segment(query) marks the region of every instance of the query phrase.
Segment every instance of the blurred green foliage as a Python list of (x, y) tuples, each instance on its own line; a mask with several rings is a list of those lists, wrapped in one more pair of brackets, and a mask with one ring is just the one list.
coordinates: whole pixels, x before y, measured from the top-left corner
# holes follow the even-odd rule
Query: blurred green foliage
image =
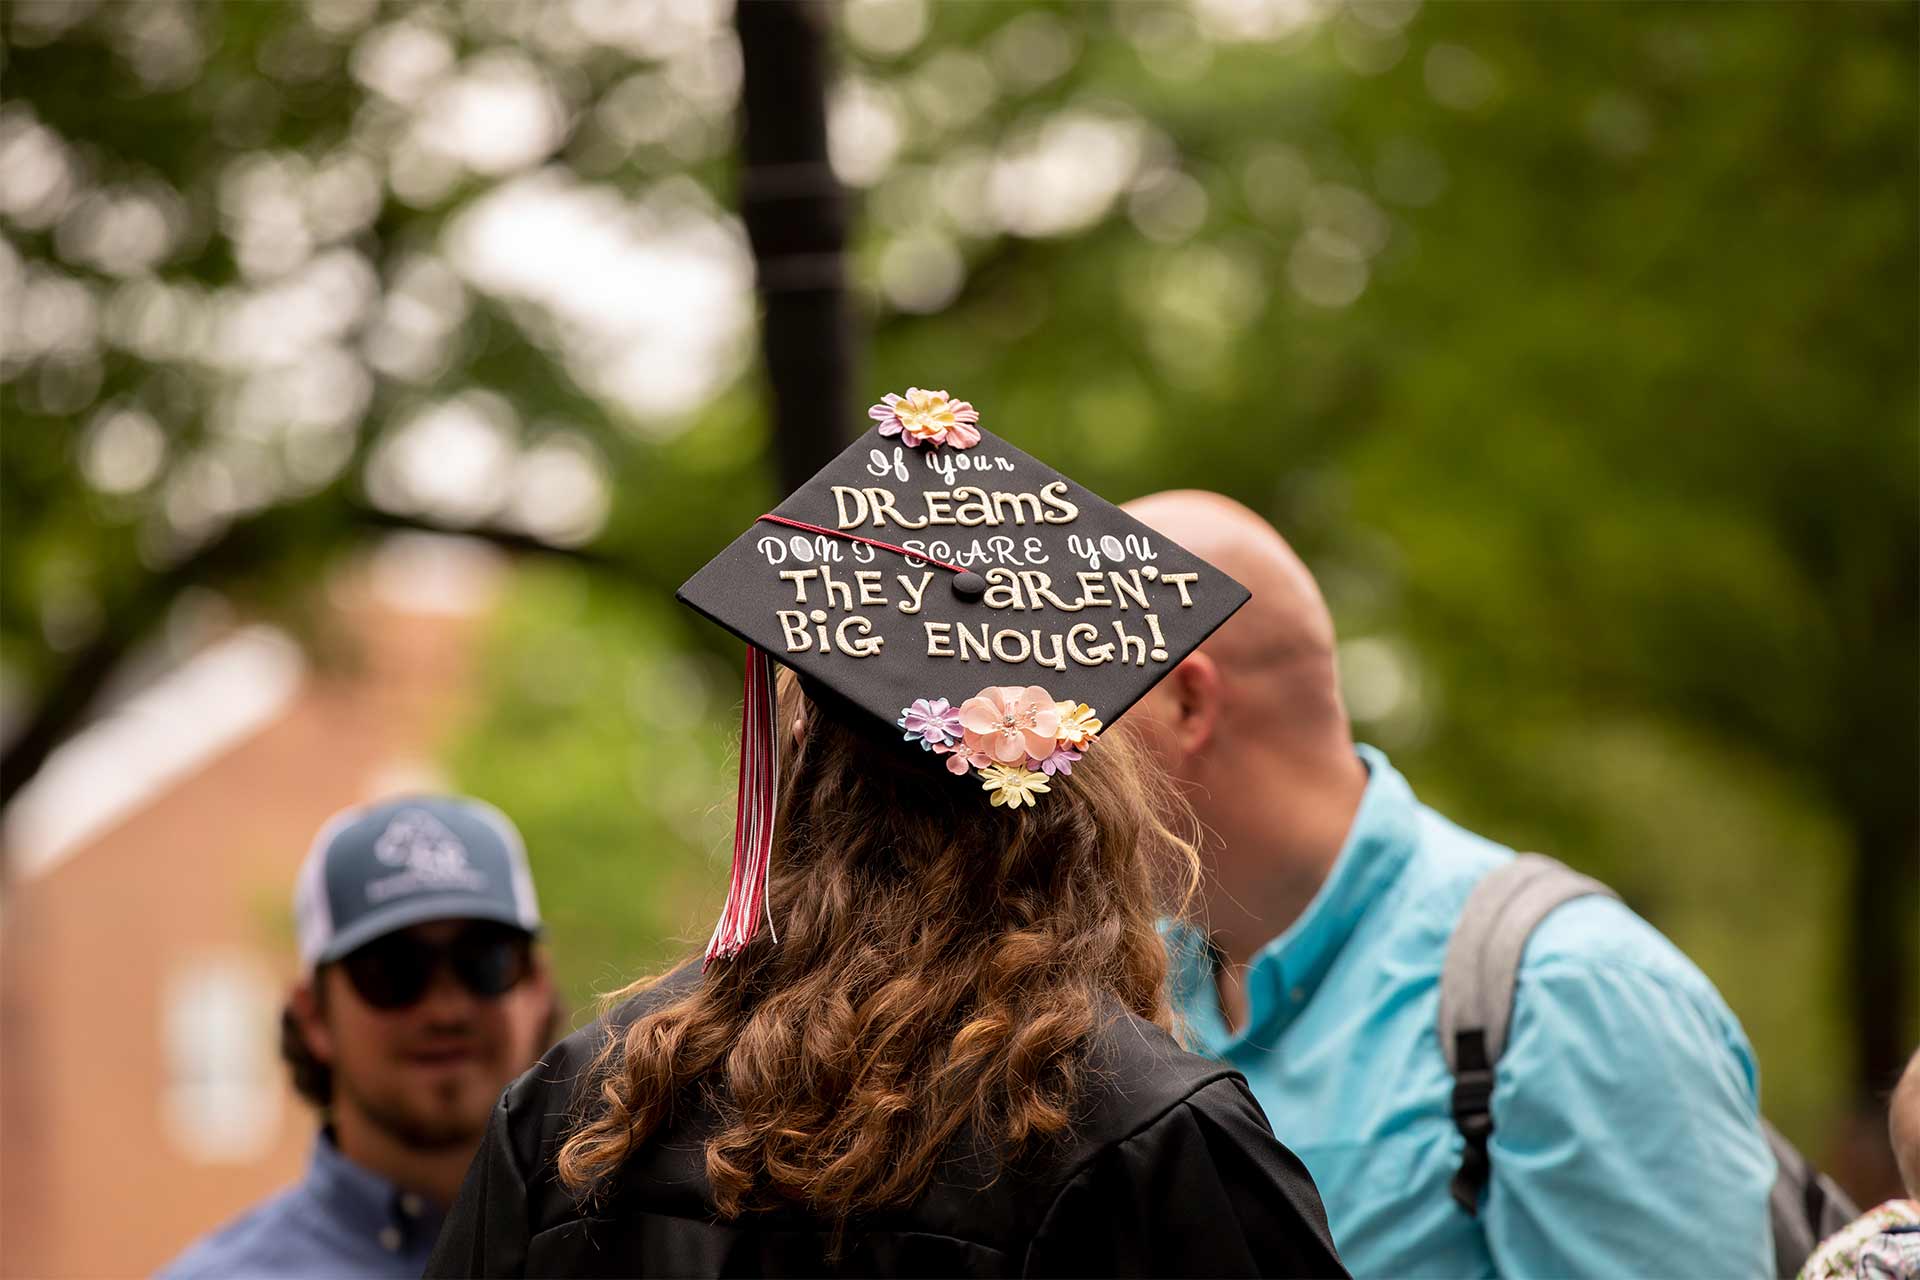
[[(1270, 515), (1319, 575), (1336, 613), (1355, 719), (1438, 808), (1497, 839), (1554, 853), (1613, 882), (1720, 983), (1760, 1049), (1768, 1110), (1817, 1154), (1917, 1035), (1914, 875), (1920, 856), (1920, 439), (1915, 6), (1141, 3), (1013, 6), (848, 2), (834, 116), (836, 160), (865, 190), (856, 268), (872, 323), (866, 388), (943, 385), (981, 406), (985, 424), (1114, 498), (1186, 484), (1222, 490)], [(359, 57), (401, 25), (434, 31), (455, 63), (509, 51), (543, 75), (567, 122), (540, 163), (627, 200), (731, 200), (724, 11), (635, 5), (639, 35), (584, 21), (595, 5), (11, 5), (4, 146), (28, 111), (68, 145), (84, 184), (166, 183), (183, 229), (161, 258), (127, 270), (15, 199), (1, 288), (78, 282), (109, 317), (119, 292), (152, 275), (213, 304), (298, 271), (247, 245), (221, 183), (248, 156), (294, 157), (314, 171), (359, 156), (382, 178), (374, 210), (329, 243), (365, 262), (374, 282), (367, 312), (328, 336), (368, 380), (320, 466), (305, 435), (232, 431), (234, 389), (256, 374), (97, 330), (5, 356), (0, 655), (26, 706), (59, 691), (102, 640), (135, 645), (185, 580), (266, 608), (297, 609), (318, 563), (398, 520), (576, 547), (484, 504), (449, 516), (368, 483), (382, 444), (425, 409), (482, 386), (503, 399), (520, 449), (559, 432), (588, 442), (612, 500), (580, 563), (525, 572), (491, 638), (480, 712), (448, 749), (460, 782), (499, 802), (527, 828), (568, 988), (580, 998), (699, 943), (724, 890), (735, 653), (722, 636), (677, 617), (666, 592), (768, 501), (763, 414), (736, 352), (700, 403), (665, 414), (624, 404), (579, 363), (580, 333), (470, 277), (430, 361), (385, 360), (379, 320), (421, 262), (453, 258), (451, 227), (511, 175), (454, 166), (444, 184), (423, 183), (406, 106), (371, 89)], [(161, 428), (164, 454), (140, 483), (107, 493), (87, 467), (106, 406), (134, 403)], [(189, 24), (197, 65), (130, 72), (145, 12)], [(242, 447), (263, 450), (272, 482), (248, 501), (206, 504)]]
[(731, 740), (726, 731), (733, 693), (714, 659), (692, 648), (673, 606), (597, 580), (579, 570), (550, 566), (523, 572), (493, 623), (483, 659), (485, 692), (474, 720), (451, 746), (447, 763), (464, 791), (499, 799), (527, 835), (558, 978), (577, 1010), (591, 1012), (592, 999), (705, 944), (716, 883), (724, 896), (731, 850)]

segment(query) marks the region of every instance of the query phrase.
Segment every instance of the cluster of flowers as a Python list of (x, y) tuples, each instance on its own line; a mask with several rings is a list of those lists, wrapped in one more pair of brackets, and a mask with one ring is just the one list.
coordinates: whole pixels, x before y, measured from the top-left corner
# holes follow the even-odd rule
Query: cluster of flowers
[(1055, 700), (1040, 686), (992, 686), (953, 708), (946, 699), (915, 699), (896, 723), (906, 731), (905, 740), (947, 757), (946, 768), (958, 776), (977, 769), (994, 806), (1034, 805), (1036, 796), (1050, 791), (1049, 778), (1067, 775), (1103, 727), (1091, 707), (1083, 703)]
[(980, 414), (969, 402), (950, 399), (945, 390), (928, 390), (910, 387), (905, 396), (889, 393), (869, 409), (869, 417), (879, 423), (878, 432), (885, 437), (897, 435), (911, 448), (927, 443), (935, 446), (945, 444), (957, 449), (972, 448), (982, 437), (976, 425)]

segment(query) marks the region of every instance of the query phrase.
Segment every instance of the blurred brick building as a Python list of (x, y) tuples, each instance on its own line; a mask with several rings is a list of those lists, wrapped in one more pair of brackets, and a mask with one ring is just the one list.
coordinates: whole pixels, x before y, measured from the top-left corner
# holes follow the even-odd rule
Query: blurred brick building
[(380, 794), (434, 784), (431, 759), (462, 710), (497, 567), (479, 548), (443, 540), (411, 538), (394, 542), (328, 587), (318, 662), (266, 627), (230, 629), (132, 695), (60, 752), (7, 814), (9, 870), (0, 935), (0, 1271), (14, 1278), (148, 1274), (198, 1235), (300, 1173), (312, 1138), (313, 1116), (288, 1087), (277, 1049), (279, 1008), (294, 968), (289, 896), (296, 868), (329, 813)]

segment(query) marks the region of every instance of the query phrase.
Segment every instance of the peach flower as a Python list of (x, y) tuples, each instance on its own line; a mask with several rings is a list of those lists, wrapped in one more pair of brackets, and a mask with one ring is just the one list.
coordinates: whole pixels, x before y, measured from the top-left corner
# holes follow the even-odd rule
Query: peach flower
[(1061, 717), (1056, 703), (1042, 687), (993, 686), (962, 704), (960, 718), (966, 746), (1004, 764), (1024, 764), (1029, 758), (1046, 759), (1054, 752)]
[(920, 443), (945, 444), (957, 449), (967, 449), (978, 443), (981, 437), (977, 425), (979, 412), (968, 402), (951, 399), (944, 390), (927, 390), (911, 386), (904, 397), (889, 392), (869, 410), (869, 417), (879, 423), (879, 435), (899, 435), (906, 444), (917, 447)]
[(1078, 747), (1091, 744), (1102, 728), (1102, 723), (1087, 704), (1063, 701), (1056, 705), (1060, 718), (1057, 738), (1063, 743)]

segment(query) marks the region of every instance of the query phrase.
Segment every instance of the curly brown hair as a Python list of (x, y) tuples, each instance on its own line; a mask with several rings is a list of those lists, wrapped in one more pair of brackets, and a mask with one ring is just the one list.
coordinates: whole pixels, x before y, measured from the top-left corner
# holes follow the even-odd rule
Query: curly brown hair
[[(911, 1203), (929, 1183), (943, 1150), (962, 1133), (985, 1139), (1010, 1160), (1038, 1138), (1067, 1130), (1086, 1073), (1085, 1050), (1102, 1021), (1124, 1010), (1170, 1028), (1160, 917), (1184, 912), (1200, 876), (1191, 812), (1124, 726), (1113, 728), (1035, 808), (989, 809), (979, 787), (854, 725), (859, 714), (812, 705), (784, 772), (769, 891), (779, 942), (761, 936), (733, 961), (714, 964), (697, 983), (608, 1037), (557, 1165), (563, 1184), (588, 1197), (660, 1126), (683, 1091), (704, 1086), (718, 1102), (722, 1122), (706, 1141), (705, 1169), (721, 1215), (792, 1204), (840, 1225), (859, 1213)], [(782, 680), (783, 726), (805, 705), (791, 680)], [(612, 994), (610, 1007), (650, 989), (657, 977)]]

